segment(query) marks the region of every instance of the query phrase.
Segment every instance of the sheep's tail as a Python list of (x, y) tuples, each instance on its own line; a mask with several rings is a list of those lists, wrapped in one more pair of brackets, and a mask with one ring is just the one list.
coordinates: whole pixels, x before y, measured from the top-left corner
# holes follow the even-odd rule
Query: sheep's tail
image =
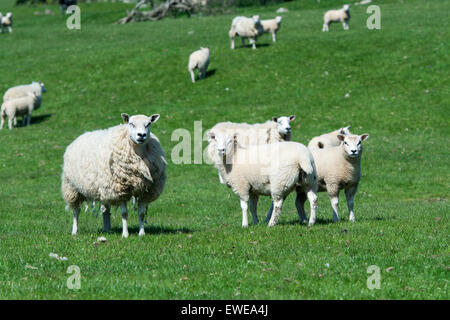
[(299, 182), (298, 184), (309, 188), (316, 189), (317, 187), (317, 174), (314, 162), (311, 155), (310, 159), (301, 159), (298, 164), (299, 166)]

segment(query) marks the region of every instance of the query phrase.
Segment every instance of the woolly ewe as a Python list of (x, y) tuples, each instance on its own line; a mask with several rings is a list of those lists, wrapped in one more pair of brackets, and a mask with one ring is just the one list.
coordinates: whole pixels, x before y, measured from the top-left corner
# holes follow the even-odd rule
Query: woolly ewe
[(12, 32), (12, 25), (13, 23), (12, 18), (12, 14), (13, 13), (9, 12), (5, 15), (7, 16), (1, 16), (1, 12), (0, 14), (0, 18), (1, 30), (2, 34), (4, 31), (4, 29), (8, 29), (9, 32)]
[(121, 209), (123, 228), (122, 236), (126, 238), (129, 235), (127, 225), (128, 214), (126, 205), (133, 195), (138, 199), (139, 235), (144, 235), (144, 222), (148, 204), (158, 198), (162, 192), (166, 181), (166, 161), (164, 153), (156, 136), (150, 132), (150, 126), (158, 120), (160, 116), (156, 114), (149, 117), (142, 115), (130, 116), (124, 113), (121, 117), (125, 123), (105, 130), (100, 130), (84, 133), (68, 146), (65, 152), (62, 177), (62, 190), (63, 196), (68, 206), (73, 212), (73, 223), (72, 234), (76, 235), (78, 228), (78, 217), (82, 202), (88, 200), (98, 201), (102, 203), (104, 230), (109, 231), (111, 227), (110, 222), (110, 205), (120, 205)]
[(235, 17), (232, 22), (231, 28), (229, 34), (231, 41), (231, 49), (235, 48), (234, 38), (237, 36), (241, 37), (242, 45), (245, 46), (245, 38), (248, 38), (251, 44), (253, 49), (256, 49), (256, 41), (257, 37), (263, 34), (264, 30), (261, 24), (259, 15), (256, 15), (249, 18), (241, 16)]
[[(209, 131), (210, 143), (208, 147), (208, 154), (215, 164), (228, 187), (232, 188), (233, 192), (239, 196), (242, 210), (242, 227), (248, 227), (247, 211), (249, 207), (252, 214), (252, 219), (254, 224), (258, 223), (257, 210), (258, 197), (262, 195), (271, 196), (274, 203), (274, 213), (269, 222), (269, 227), (277, 224), (285, 198), (295, 189), (297, 193), (297, 198), (304, 193), (308, 196), (311, 206), (311, 213), (308, 225), (312, 225), (316, 222), (317, 193), (317, 175), (311, 153), (303, 144), (292, 142), (284, 142), (260, 145), (253, 145), (242, 148), (238, 143), (237, 137), (238, 133), (231, 133), (219, 130)], [(301, 222), (306, 221), (306, 216), (299, 206), (298, 211)]]
[(195, 83), (195, 79), (194, 70), (198, 68), (199, 74), (199, 79), (205, 78), (207, 69), (210, 61), (210, 52), (209, 48), (204, 48), (202, 47), (201, 49), (194, 52), (189, 56), (188, 70), (189, 70), (191, 77), (193, 83)]
[(350, 6), (346, 3), (341, 9), (337, 10), (331, 10), (327, 11), (324, 15), (324, 22), (322, 31), (329, 31), (329, 25), (333, 22), (341, 22), (343, 25), (343, 29), (348, 31), (349, 27), (348, 23), (350, 19), (350, 14), (349, 10)]

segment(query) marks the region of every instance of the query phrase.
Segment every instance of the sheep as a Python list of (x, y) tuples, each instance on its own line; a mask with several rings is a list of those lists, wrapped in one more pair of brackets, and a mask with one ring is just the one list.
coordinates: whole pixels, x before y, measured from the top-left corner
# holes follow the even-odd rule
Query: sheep
[(342, 134), (345, 135), (350, 134), (349, 127), (351, 126), (347, 126), (334, 131), (329, 133), (323, 134), (319, 136), (312, 138), (308, 144), (308, 148), (312, 149), (315, 148), (325, 148), (339, 146), (341, 142), (338, 138), (338, 134)]
[(1, 116), (0, 126), (0, 130), (2, 129), (5, 121), (6, 117), (8, 117), (8, 126), (11, 130), (17, 123), (17, 116), (22, 116), (24, 120), (27, 117), (27, 125), (30, 125), (32, 111), (34, 110), (34, 106), (37, 99), (36, 95), (32, 92), (28, 92), (26, 97), (22, 97), (6, 101), (2, 104), (0, 112)]
[(10, 32), (14, 31), (12, 29), (13, 20), (12, 19), (12, 14), (13, 13), (9, 12), (5, 15), (7, 16), (2, 16), (0, 20), (1, 22), (1, 32), (3, 33), (5, 28), (7, 28), (9, 32)]
[(121, 207), (122, 223), (122, 237), (126, 238), (129, 236), (127, 224), (128, 215), (127, 208), (127, 203), (133, 196), (138, 199), (139, 236), (145, 235), (144, 224), (148, 204), (158, 198), (163, 191), (166, 180), (166, 161), (164, 152), (157, 137), (150, 130), (150, 126), (160, 118), (160, 114), (154, 114), (149, 117), (142, 115), (130, 116), (123, 112), (122, 117), (124, 123), (104, 130), (98, 130), (84, 133), (72, 142), (66, 149), (64, 157), (61, 188), (64, 200), (73, 213), (73, 220), (72, 235), (76, 235), (78, 228), (78, 218), (81, 204), (85, 201), (100, 201), (103, 218), (104, 231), (109, 231), (111, 227), (110, 220), (110, 209), (112, 205)]
[[(242, 214), (242, 227), (248, 227), (247, 211), (250, 206), (253, 224), (258, 224), (257, 209), (258, 197), (262, 195), (271, 196), (275, 205), (274, 215), (270, 218), (269, 227), (277, 224), (285, 198), (295, 189), (298, 195), (306, 193), (311, 205), (311, 213), (309, 221), (310, 226), (314, 225), (316, 220), (317, 198), (317, 174), (311, 152), (304, 145), (294, 142), (281, 142), (269, 144), (247, 146), (243, 149), (239, 144), (237, 139), (238, 133), (227, 130), (213, 130), (208, 131), (209, 139), (208, 154), (227, 184), (240, 199)], [(306, 216), (299, 206), (298, 214), (301, 222), (306, 221)]]
[[(287, 141), (291, 141), (291, 129), (290, 122), (294, 121), (296, 117), (295, 115), (288, 116), (274, 117), (264, 123), (249, 124), (245, 123), (222, 122), (217, 124), (209, 130), (228, 130), (231, 132), (239, 132), (238, 137), (237, 135), (238, 143), (242, 146), (264, 144), (268, 144), (276, 142)], [(225, 184), (225, 182), (219, 172), (219, 179), (221, 184)]]
[(276, 34), (280, 28), (281, 24), (282, 17), (281, 16), (277, 16), (275, 19), (267, 20), (261, 20), (261, 23), (263, 27), (264, 31), (264, 33), (269, 33), (269, 31), (272, 35), (272, 38), (273, 42), (276, 42)]
[(199, 78), (201, 79), (206, 77), (206, 71), (208, 67), (210, 60), (210, 52), (209, 48), (205, 48), (201, 47), (200, 50), (198, 50), (190, 54), (189, 58), (188, 69), (190, 73), (192, 81), (192, 83), (196, 83), (195, 82), (194, 68), (199, 70)]
[(235, 49), (235, 44), (234, 40), (236, 36), (241, 37), (243, 48), (245, 45), (245, 38), (248, 38), (254, 50), (256, 49), (256, 41), (257, 37), (263, 34), (264, 30), (261, 24), (259, 15), (255, 15), (250, 18), (245, 17), (241, 16), (235, 17), (232, 22), (231, 28), (229, 32), (229, 36), (231, 40), (231, 49)]
[[(338, 209), (339, 191), (344, 188), (349, 212), (349, 220), (355, 223), (354, 204), (354, 199), (361, 177), (361, 171), (362, 141), (366, 140), (369, 136), (368, 134), (359, 135), (349, 134), (348, 135), (338, 134), (338, 139), (342, 142), (339, 146), (322, 149), (311, 149), (314, 160), (318, 176), (318, 192), (327, 191), (330, 198), (333, 214), (333, 222), (339, 221)], [(300, 206), (303, 207), (306, 198), (303, 194), (300, 199)], [(266, 220), (270, 219), (271, 211), (270, 209)]]
[(324, 22), (322, 31), (325, 32), (325, 31), (329, 31), (329, 25), (333, 22), (341, 22), (343, 25), (343, 29), (348, 31), (349, 27), (348, 23), (350, 19), (350, 13), (349, 11), (350, 5), (346, 4), (340, 9), (338, 10), (331, 10), (327, 11), (324, 15)]

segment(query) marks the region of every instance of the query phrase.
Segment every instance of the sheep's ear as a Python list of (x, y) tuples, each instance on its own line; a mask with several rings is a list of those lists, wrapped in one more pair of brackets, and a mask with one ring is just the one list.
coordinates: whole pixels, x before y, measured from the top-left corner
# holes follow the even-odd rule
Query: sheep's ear
[(340, 141), (344, 141), (345, 137), (344, 135), (340, 134), (338, 134), (337, 137)]
[(273, 117), (272, 120), (273, 122), (277, 122), (278, 120), (278, 118), (277, 117)]
[(296, 117), (295, 115), (291, 115), (289, 118), (289, 121), (294, 121)]
[(160, 117), (160, 115), (158, 114), (154, 114), (149, 117), (150, 119), (150, 123), (155, 123)]
[(129, 115), (125, 113), (122, 113), (121, 116), (125, 124), (126, 122), (126, 125), (129, 121)]
[(366, 140), (369, 136), (369, 134), (363, 134), (360, 136), (361, 140), (362, 141)]
[(207, 133), (210, 139), (215, 139), (215, 133), (211, 131), (210, 131)]

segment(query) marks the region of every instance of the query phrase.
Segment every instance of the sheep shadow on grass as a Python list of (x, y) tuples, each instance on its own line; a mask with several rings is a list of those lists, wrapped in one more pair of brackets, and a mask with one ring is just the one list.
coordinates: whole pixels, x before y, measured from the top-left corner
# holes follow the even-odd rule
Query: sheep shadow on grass
[[(30, 124), (31, 125), (39, 124), (39, 123), (47, 121), (52, 115), (53, 114), (42, 114), (44, 115), (32, 116)], [(17, 127), (24, 127), (27, 125), (24, 125), (23, 126), (21, 118), (20, 120), (18, 119), (17, 123)]]
[(212, 70), (207, 70), (205, 78), (207, 78), (214, 75), (215, 74), (217, 69), (210, 69)]
[[(145, 228), (145, 233), (154, 235), (155, 234), (178, 234), (182, 233), (183, 234), (191, 233), (194, 231), (184, 227), (175, 228), (150, 225), (146, 225)], [(130, 236), (134, 235), (132, 234), (138, 235), (139, 231), (139, 227), (137, 226), (128, 226), (128, 231)], [(118, 227), (112, 227), (110, 233), (115, 233), (122, 234), (122, 227), (116, 226)], [(104, 233), (103, 229), (99, 229), (100, 233)]]

